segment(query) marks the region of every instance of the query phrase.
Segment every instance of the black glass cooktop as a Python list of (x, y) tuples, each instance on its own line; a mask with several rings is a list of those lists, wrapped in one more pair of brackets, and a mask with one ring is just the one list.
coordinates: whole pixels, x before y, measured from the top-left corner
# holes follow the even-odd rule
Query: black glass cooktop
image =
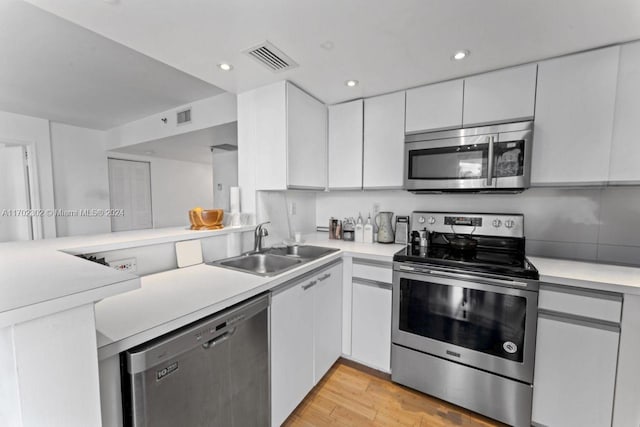
[(508, 276), (535, 279), (539, 278), (538, 271), (526, 258), (524, 254), (524, 241), (509, 239), (477, 238), (478, 244), (477, 249), (465, 250), (456, 249), (444, 243), (437, 235), (426, 249), (414, 244), (405, 247), (394, 255), (394, 261), (420, 263), (458, 268), (465, 271), (498, 274)]

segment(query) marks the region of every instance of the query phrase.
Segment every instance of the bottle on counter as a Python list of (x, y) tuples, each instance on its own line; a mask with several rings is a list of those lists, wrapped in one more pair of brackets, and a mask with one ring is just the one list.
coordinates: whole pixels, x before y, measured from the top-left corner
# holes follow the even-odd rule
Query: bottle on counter
[(355, 241), (358, 242), (364, 242), (364, 226), (362, 216), (360, 212), (355, 225)]
[(364, 242), (367, 243), (373, 243), (374, 241), (374, 228), (372, 223), (370, 213), (367, 219), (366, 223), (363, 228)]

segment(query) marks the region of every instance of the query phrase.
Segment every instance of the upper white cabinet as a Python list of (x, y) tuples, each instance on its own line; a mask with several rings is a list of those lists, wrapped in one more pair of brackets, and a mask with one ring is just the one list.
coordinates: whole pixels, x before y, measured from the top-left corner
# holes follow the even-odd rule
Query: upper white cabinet
[(340, 104), (328, 106), (329, 120), (329, 161), (328, 184), (329, 189), (362, 189), (363, 147), (363, 101), (362, 99)]
[(463, 126), (467, 127), (492, 123), (520, 121), (533, 119), (535, 106), (537, 64), (529, 64), (474, 76), (464, 79), (464, 93)]
[(638, 164), (640, 157), (640, 141), (637, 126), (640, 115), (640, 42), (637, 42), (621, 46), (615, 112), (609, 176), (610, 181), (616, 183), (624, 182), (637, 183), (640, 179), (640, 168)]
[(532, 163), (532, 185), (584, 184), (601, 184), (609, 179), (609, 162), (614, 116), (614, 110), (620, 48), (616, 46), (541, 62), (538, 67), (538, 78)]
[(364, 150), (363, 173), (363, 188), (367, 189), (384, 188), (402, 188), (404, 181), (404, 155), (405, 91), (364, 99)]
[(288, 177), (287, 188), (325, 189), (327, 182), (327, 109), (325, 105), (289, 82), (286, 86), (287, 98), (287, 127), (288, 157)]
[(327, 113), (326, 106), (291, 83), (282, 81), (242, 95), (242, 101), (238, 108), (244, 113), (238, 116), (244, 119), (238, 133), (244, 132), (243, 139), (249, 140), (255, 152), (254, 158), (256, 177), (256, 190), (285, 190), (289, 188), (308, 189), (324, 189), (326, 185), (327, 131)]
[(406, 118), (405, 129), (406, 133), (418, 132), (428, 130), (452, 129), (462, 127), (463, 99), (463, 90), (464, 84), (463, 80), (455, 80), (411, 89), (406, 91)]

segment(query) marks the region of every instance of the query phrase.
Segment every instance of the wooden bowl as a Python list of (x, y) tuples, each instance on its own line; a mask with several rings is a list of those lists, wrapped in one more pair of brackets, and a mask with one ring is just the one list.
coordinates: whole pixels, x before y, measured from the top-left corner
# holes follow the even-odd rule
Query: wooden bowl
[(213, 209), (211, 210), (203, 210), (201, 213), (201, 218), (202, 222), (205, 227), (211, 227), (220, 226), (223, 220), (224, 212), (222, 209)]

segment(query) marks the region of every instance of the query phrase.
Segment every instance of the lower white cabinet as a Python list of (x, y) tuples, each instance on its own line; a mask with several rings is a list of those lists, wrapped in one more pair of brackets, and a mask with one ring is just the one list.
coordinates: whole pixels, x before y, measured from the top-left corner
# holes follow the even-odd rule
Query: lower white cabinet
[(352, 285), (352, 338), (351, 357), (355, 360), (376, 369), (386, 372), (390, 372), (391, 332), (392, 293), (391, 284), (353, 277)]
[(539, 313), (535, 365), (533, 407), (532, 420), (534, 425), (553, 427), (592, 427), (611, 426), (618, 353), (619, 331), (616, 327), (601, 321), (591, 322), (560, 314)]
[(271, 382), (272, 426), (280, 426), (341, 355), (342, 324), (342, 264), (341, 262), (296, 282), (292, 285), (287, 285), (281, 290), (274, 292), (271, 305)]

